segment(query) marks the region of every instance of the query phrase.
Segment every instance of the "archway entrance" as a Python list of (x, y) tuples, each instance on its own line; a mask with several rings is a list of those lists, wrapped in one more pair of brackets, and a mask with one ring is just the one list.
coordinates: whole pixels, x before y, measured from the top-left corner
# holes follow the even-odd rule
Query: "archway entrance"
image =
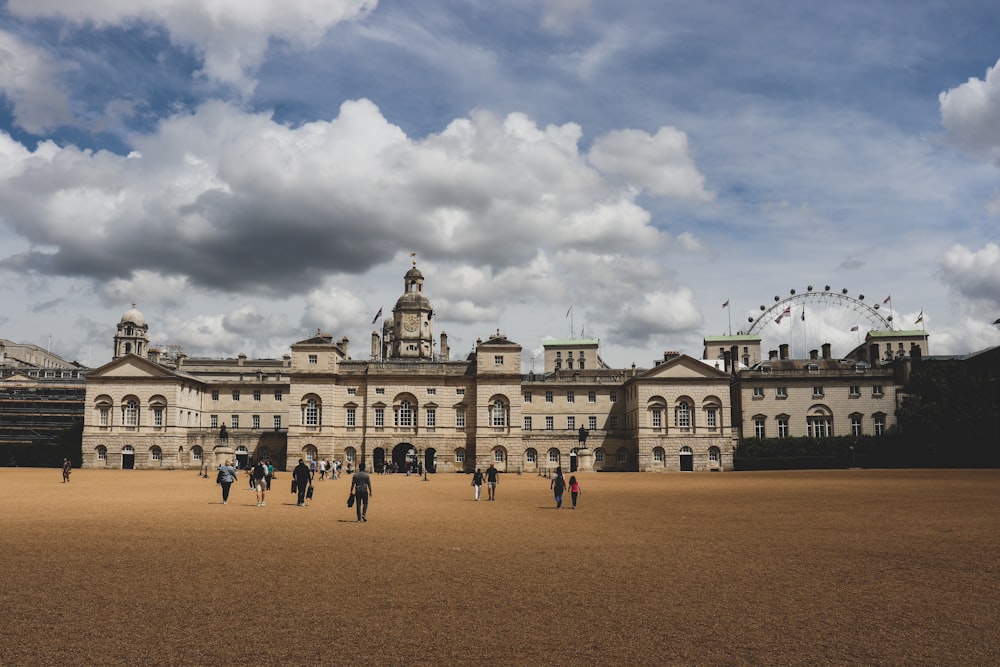
[(570, 452), (570, 472), (574, 473), (578, 470), (577, 453), (575, 449)]
[(248, 467), (249, 459), (249, 452), (247, 448), (241, 445), (235, 449), (235, 456), (238, 463), (238, 469), (244, 470)]
[(432, 448), (428, 448), (424, 453), (424, 468), (427, 472), (432, 474), (436, 472), (436, 449)]
[(134, 448), (130, 445), (125, 445), (122, 449), (122, 469), (134, 469), (135, 457)]
[(687, 446), (681, 448), (679, 455), (679, 463), (681, 471), (693, 471), (693, 452), (691, 448)]
[(378, 447), (373, 450), (373, 468), (371, 472), (377, 473), (382, 473), (384, 470), (386, 461), (385, 456), (385, 449)]
[(412, 444), (403, 442), (398, 444), (393, 448), (392, 455), (392, 462), (397, 472), (403, 472), (410, 471), (416, 474), (418, 467), (417, 450)]

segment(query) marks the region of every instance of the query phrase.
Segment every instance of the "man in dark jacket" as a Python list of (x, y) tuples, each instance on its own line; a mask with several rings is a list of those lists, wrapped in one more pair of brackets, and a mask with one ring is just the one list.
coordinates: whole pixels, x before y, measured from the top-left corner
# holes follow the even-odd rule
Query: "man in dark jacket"
[(312, 473), (308, 465), (305, 464), (303, 459), (299, 459), (298, 465), (294, 468), (292, 473), (297, 493), (298, 506), (302, 507), (305, 506), (305, 497), (308, 487), (312, 480)]

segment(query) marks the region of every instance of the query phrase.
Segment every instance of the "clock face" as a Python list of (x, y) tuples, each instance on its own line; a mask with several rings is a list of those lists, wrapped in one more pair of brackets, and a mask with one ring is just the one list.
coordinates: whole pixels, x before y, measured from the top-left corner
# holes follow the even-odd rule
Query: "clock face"
[(413, 332), (417, 330), (419, 325), (419, 317), (414, 314), (406, 315), (403, 320), (403, 326), (406, 331)]

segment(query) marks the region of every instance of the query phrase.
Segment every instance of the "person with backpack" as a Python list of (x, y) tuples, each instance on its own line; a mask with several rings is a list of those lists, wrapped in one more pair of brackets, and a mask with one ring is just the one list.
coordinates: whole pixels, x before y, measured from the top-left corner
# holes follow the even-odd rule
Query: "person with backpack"
[(237, 478), (237, 470), (231, 465), (231, 460), (227, 459), (224, 464), (219, 466), (217, 478), (218, 483), (222, 488), (222, 500), (224, 505), (228, 504), (228, 500), (231, 486)]
[(257, 506), (261, 507), (266, 505), (265, 498), (265, 493), (267, 489), (267, 465), (263, 460), (259, 460), (254, 467), (252, 473), (253, 485), (257, 494)]
[(561, 508), (563, 495), (566, 487), (566, 482), (561, 467), (557, 467), (554, 475), (550, 483), (550, 487), (553, 491), (557, 509)]

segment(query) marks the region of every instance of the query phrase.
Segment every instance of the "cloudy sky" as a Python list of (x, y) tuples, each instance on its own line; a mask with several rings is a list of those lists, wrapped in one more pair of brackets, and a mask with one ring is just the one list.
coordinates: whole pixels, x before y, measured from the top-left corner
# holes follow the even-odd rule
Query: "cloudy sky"
[[(608, 364), (649, 366), (668, 349), (700, 356), (702, 336), (741, 331), (793, 289), (861, 295), (899, 328), (928, 328), (932, 354), (967, 353), (1000, 342), (1000, 145), (1000, 4), (992, 0), (682, 2), (670, 0), (458, 0), (411, 3), (371, 0), (4, 0), (0, 13), (0, 338), (46, 346), (66, 358), (97, 367), (110, 359), (114, 326), (134, 300), (148, 320), (153, 343), (182, 346), (189, 355), (279, 357), (317, 329), (352, 340), (352, 357), (365, 358), (376, 311), (391, 311), (415, 252), (439, 331), (447, 331), (455, 358), (498, 329), (523, 346), (526, 369), (546, 338), (597, 337)], [(832, 341), (846, 352), (852, 325), (867, 326), (867, 311), (819, 301), (795, 305), (792, 316), (760, 328), (766, 346)]]

